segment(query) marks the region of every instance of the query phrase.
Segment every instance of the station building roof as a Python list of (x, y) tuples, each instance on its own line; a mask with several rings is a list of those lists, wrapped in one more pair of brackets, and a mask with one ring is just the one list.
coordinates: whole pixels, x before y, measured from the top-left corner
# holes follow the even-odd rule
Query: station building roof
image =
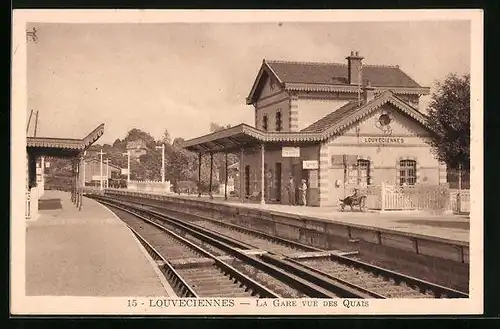
[[(350, 84), (348, 80), (348, 65), (340, 63), (296, 62), (290, 61), (277, 61), (264, 59), (262, 63), (261, 67), (247, 98), (247, 104), (251, 104), (257, 99), (261, 89), (267, 77), (272, 77), (273, 80), (278, 82), (284, 90), (291, 91), (322, 92), (339, 92), (356, 93), (358, 89), (357, 85)], [(404, 72), (398, 66), (380, 65), (362, 65), (362, 81), (370, 81), (376, 92), (381, 93), (389, 89), (391, 89), (399, 94), (407, 94), (426, 95), (430, 93), (430, 88), (421, 86)]]
[[(96, 158), (92, 158), (90, 159), (86, 159), (85, 161), (87, 165), (96, 163), (100, 165), (100, 159)], [(119, 171), (121, 171), (121, 167), (110, 162), (109, 163), (110, 170)], [(104, 160), (103, 162), (103, 166), (106, 166), (106, 162)]]
[(320, 142), (340, 133), (345, 129), (387, 103), (391, 104), (400, 111), (413, 119), (430, 131), (431, 130), (428, 126), (426, 116), (403, 100), (396, 96), (393, 92), (389, 90), (370, 101), (358, 104), (358, 102), (351, 102), (332, 112), (299, 132), (270, 132), (261, 130), (242, 123), (242, 124), (220, 131), (189, 140), (185, 141), (182, 145), (185, 149), (195, 152), (205, 153), (208, 152), (230, 152), (238, 149), (242, 147), (252, 146), (262, 144), (276, 144), (297, 145)]
[(82, 139), (64, 138), (38, 137), (27, 137), (27, 149), (29, 153), (40, 155), (58, 157), (70, 157), (77, 156), (88, 148), (98, 139), (104, 134), (104, 124), (101, 124), (90, 133)]

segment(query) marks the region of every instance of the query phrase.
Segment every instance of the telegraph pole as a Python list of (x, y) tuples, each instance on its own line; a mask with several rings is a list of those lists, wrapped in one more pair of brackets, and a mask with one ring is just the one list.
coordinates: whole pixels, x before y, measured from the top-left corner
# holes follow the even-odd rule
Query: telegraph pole
[(161, 147), (157, 146), (156, 145), (156, 149), (161, 149), (162, 151), (162, 170), (161, 168), (162, 183), (166, 182), (165, 181), (165, 144), (161, 144), (163, 145)]
[(103, 182), (102, 178), (103, 174), (103, 159), (102, 157), (105, 153), (104, 154), (101, 147), (101, 151), (97, 154), (100, 154), (100, 190), (103, 190)]

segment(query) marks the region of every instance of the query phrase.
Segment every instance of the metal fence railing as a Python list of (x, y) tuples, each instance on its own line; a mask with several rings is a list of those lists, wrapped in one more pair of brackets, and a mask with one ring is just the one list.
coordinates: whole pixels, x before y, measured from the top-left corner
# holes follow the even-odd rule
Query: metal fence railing
[(383, 184), (381, 185), (364, 187), (360, 189), (363, 194), (367, 196), (367, 206), (369, 209), (390, 210), (428, 210), (444, 212), (449, 211), (456, 213), (466, 213), (470, 212), (470, 194), (469, 190), (462, 190), (460, 194), (455, 190), (451, 190), (445, 185), (430, 185), (396, 186)]
[(452, 189), (454, 190), (450, 190), (450, 199), (451, 203), (450, 205), (450, 209), (457, 213), (470, 213), (470, 190), (458, 190)]

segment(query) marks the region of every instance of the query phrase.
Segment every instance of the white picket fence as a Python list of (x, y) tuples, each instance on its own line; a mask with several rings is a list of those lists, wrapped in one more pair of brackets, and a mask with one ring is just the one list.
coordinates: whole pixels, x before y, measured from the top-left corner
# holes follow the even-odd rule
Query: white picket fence
[(127, 189), (137, 191), (154, 192), (171, 193), (171, 183), (168, 181), (164, 182), (158, 181), (131, 181), (127, 183)]
[(470, 213), (470, 190), (463, 190), (459, 191), (454, 189), (455, 190), (450, 190), (450, 202), (451, 200), (450, 209), (455, 212), (462, 213)]
[(82, 188), (82, 190), (84, 195), (87, 194), (102, 194), (105, 192), (99, 188), (101, 187), (90, 186), (86, 186)]
[(455, 213), (466, 213), (470, 212), (470, 194), (468, 190), (462, 190), (460, 201), (458, 201), (456, 192), (443, 185), (429, 185), (407, 186), (403, 187), (384, 184), (376, 186), (370, 186), (361, 190), (363, 194), (367, 196), (367, 206), (369, 209), (386, 210), (432, 210), (442, 212), (451, 211)]

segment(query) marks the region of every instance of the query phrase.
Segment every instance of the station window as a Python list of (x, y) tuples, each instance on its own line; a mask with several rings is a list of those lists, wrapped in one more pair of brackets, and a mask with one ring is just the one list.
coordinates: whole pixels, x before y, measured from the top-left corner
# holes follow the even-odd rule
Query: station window
[(282, 129), (282, 115), (280, 110), (279, 109), (276, 113), (276, 131), (281, 131)]
[(370, 161), (365, 159), (358, 159), (357, 162), (358, 180), (358, 184), (364, 186), (369, 185), (370, 183)]
[(415, 185), (416, 181), (416, 161), (414, 160), (401, 160), (400, 163), (400, 185)]
[(268, 129), (268, 117), (269, 116), (265, 115), (263, 117), (263, 125), (262, 123), (263, 130), (267, 131)]
[(359, 159), (348, 166), (348, 184), (362, 186), (366, 186), (370, 184), (370, 161), (363, 159)]

